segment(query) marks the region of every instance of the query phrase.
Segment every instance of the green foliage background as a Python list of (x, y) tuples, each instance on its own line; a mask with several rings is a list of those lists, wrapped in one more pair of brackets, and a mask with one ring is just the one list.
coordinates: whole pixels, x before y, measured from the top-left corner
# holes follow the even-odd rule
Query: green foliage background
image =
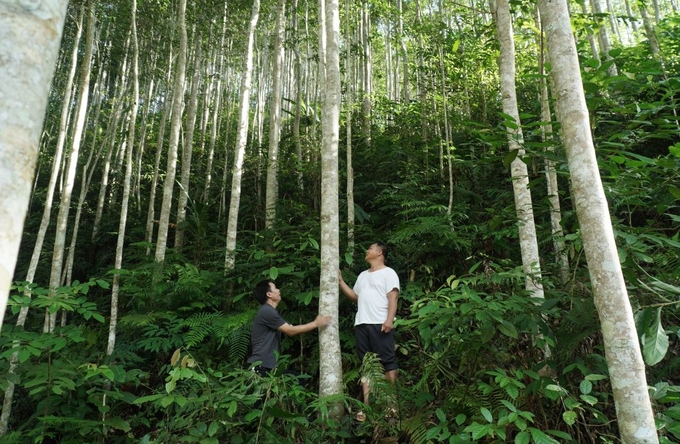
[[(558, 442), (618, 442), (613, 400), (575, 212), (570, 198), (568, 169), (558, 137), (554, 152), (544, 151), (534, 56), (530, 22), (517, 19), (518, 90), (543, 271), (544, 301), (532, 301), (525, 290), (507, 159), (504, 120), (500, 112), (495, 60), (497, 53), (493, 27), (465, 14), (459, 31), (447, 30), (436, 20), (420, 22), (425, 55), (435, 57), (438, 43), (452, 50), (444, 54), (450, 103), (463, 100), (465, 90), (471, 114), (452, 113), (452, 124), (453, 206), (448, 213), (448, 178), (441, 175), (439, 152), (443, 142), (434, 130), (443, 120), (441, 94), (432, 92), (438, 114), (424, 102), (397, 103), (376, 92), (368, 140), (360, 110), (354, 110), (355, 250), (349, 251), (343, 237), (343, 273), (350, 283), (363, 268), (362, 253), (376, 239), (391, 245), (390, 263), (403, 281), (397, 321), (400, 378), (396, 387), (386, 383), (375, 358), (360, 364), (355, 356), (352, 328), (355, 307), (344, 299), (339, 306), (346, 394), (322, 400), (317, 397), (318, 353), (316, 333), (283, 340), (280, 373), (263, 379), (246, 370), (250, 327), (256, 304), (249, 295), (257, 280), (275, 278), (284, 296), (279, 309), (291, 324), (307, 322), (316, 315), (319, 286), (319, 165), (309, 161), (302, 170), (304, 189), (299, 189), (290, 125), (284, 128), (276, 229), (264, 230), (262, 162), (253, 146), (246, 157), (236, 268), (226, 276), (223, 271), (225, 221), (217, 203), (190, 199), (184, 249), (170, 252), (164, 264), (154, 264), (144, 241), (144, 211), (131, 212), (122, 279), (116, 350), (110, 358), (105, 355), (118, 210), (109, 207), (98, 239), (80, 241), (73, 273), (79, 280), (47, 298), (47, 257), (33, 284), (22, 282), (40, 221), (61, 92), (66, 68), (56, 70), (42, 161), (16, 274), (17, 278), (0, 339), (0, 389), (17, 384), (8, 442), (114, 443), (389, 442)], [(646, 41), (610, 52), (621, 74), (609, 77), (606, 64), (590, 58), (585, 38), (578, 40), (582, 72), (602, 176), (648, 372), (648, 380), (662, 442), (680, 441), (680, 303), (680, 134), (677, 114), (680, 100), (680, 17), (669, 14), (657, 27), (665, 65), (651, 58)], [(543, 168), (547, 157), (557, 164), (566, 244), (571, 265), (569, 280), (561, 282), (555, 260)], [(339, 401), (351, 412), (366, 408), (370, 421), (358, 426), (349, 414), (339, 421), (328, 412)], [(52, 334), (41, 334), (45, 310), (62, 313), (66, 322)], [(368, 409), (358, 402), (360, 378), (372, 379), (374, 402)], [(222, 6), (203, 1), (188, 14), (196, 24)], [(172, 6), (167, 1), (140, 2), (140, 14), (147, 17)], [(141, 196), (148, 195), (153, 152), (144, 156)], [(31, 307), (24, 330), (14, 327), (20, 307)], [(435, 67), (412, 64), (427, 80), (438, 79)], [(235, 2), (232, 20), (248, 17), (249, 5)], [(574, 16), (577, 34), (593, 25), (587, 17)], [(92, 225), (94, 201), (89, 198), (82, 226)], [(122, 48), (115, 46), (106, 63), (121, 63)], [(395, 12), (385, 5), (376, 5), (376, 20)], [(69, 22), (62, 51), (68, 53), (74, 24)], [(102, 139), (102, 128), (88, 128), (88, 138)], [(283, 368), (306, 375), (304, 387)], [(217, 143), (234, 143), (233, 127)], [(126, 17), (123, 9), (106, 17), (114, 22)], [(191, 185), (201, 190), (205, 178), (197, 174)], [(314, 151), (315, 137), (308, 134), (303, 142)], [(119, 193), (120, 181), (112, 180), (112, 194)], [(397, 416), (384, 416), (396, 404)], [(346, 204), (343, 200), (341, 220), (346, 221)], [(219, 164), (216, 177), (229, 165)], [(376, 38), (375, 52), (384, 51)]]

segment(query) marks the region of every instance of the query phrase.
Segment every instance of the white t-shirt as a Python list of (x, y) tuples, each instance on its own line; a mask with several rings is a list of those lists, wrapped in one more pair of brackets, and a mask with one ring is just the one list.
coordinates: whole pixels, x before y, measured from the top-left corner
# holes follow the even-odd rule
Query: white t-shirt
[(359, 276), (353, 288), (358, 297), (358, 307), (355, 319), (355, 325), (366, 324), (383, 324), (387, 318), (388, 310), (388, 301), (387, 294), (393, 290), (400, 291), (399, 278), (395, 271), (388, 267), (372, 272), (368, 270), (363, 271)]

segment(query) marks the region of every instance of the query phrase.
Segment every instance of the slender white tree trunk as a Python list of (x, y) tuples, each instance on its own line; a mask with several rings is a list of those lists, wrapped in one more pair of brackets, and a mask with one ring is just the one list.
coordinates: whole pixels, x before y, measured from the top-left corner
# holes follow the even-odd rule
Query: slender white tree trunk
[[(594, 14), (597, 14), (596, 20), (601, 23), (598, 32), (598, 37), (600, 45), (600, 52), (604, 54), (605, 60), (610, 61), (612, 58), (610, 54), (611, 48), (611, 42), (608, 29), (602, 17), (605, 12), (601, 2), (603, 0), (591, 0), (592, 9)], [(618, 71), (615, 63), (612, 63), (607, 72), (612, 76), (616, 76)]]
[[(137, 0), (133, 0), (131, 16), (132, 48), (132, 74), (133, 94), (131, 106), (127, 140), (128, 149), (126, 153), (124, 182), (116, 246), (114, 270), (120, 271), (122, 267), (126, 225), (128, 215), (133, 165), (133, 156), (137, 115), (139, 104), (139, 45), (138, 47), (136, 16)], [(106, 353), (110, 357), (115, 349), (118, 315), (118, 306), (120, 290), (120, 273), (114, 273), (113, 279), (111, 300), (109, 330)]]
[[(163, 111), (160, 118), (158, 129), (156, 151), (154, 167), (152, 179), (150, 186), (147, 214), (147, 218), (145, 228), (145, 241), (147, 242), (146, 255), (150, 255), (150, 246), (153, 239), (154, 232), (155, 204), (159, 174), (161, 157), (165, 138), (165, 130), (168, 117), (173, 107), (172, 100), (166, 100), (163, 106)], [(165, 82), (166, 88), (170, 83), (171, 79), (172, 65), (171, 61), (173, 54), (172, 48), (169, 48), (168, 67), (167, 77)]]
[[(64, 262), (65, 242), (72, 196), (80, 149), (89, 99), (89, 89), (91, 74), (91, 64), (94, 35), (94, 15), (90, 14), (91, 19), (87, 25), (92, 28), (88, 31), (88, 38), (80, 69), (80, 80), (78, 88), (78, 96), (75, 113), (75, 121), (71, 147), (65, 177), (65, 182), (62, 190), (59, 210), (57, 218), (55, 237), (49, 286), (51, 293), (62, 284), (61, 280)], [(48, 314), (47, 331), (52, 332), (56, 325), (56, 319), (57, 313)]]
[(549, 56), (552, 66), (550, 74), (554, 85), (558, 111), (571, 175), (572, 191), (594, 294), (594, 300), (599, 316), (621, 439), (626, 444), (658, 444), (655, 422), (648, 392), (644, 365), (636, 332), (633, 315), (619, 259), (607, 202), (600, 176), (583, 89), (577, 53), (572, 34), (566, 0), (539, 0), (539, 7), (545, 30)]
[[(325, 28), (327, 35), (325, 57), (319, 57), (326, 60), (325, 78), (326, 78), (322, 118), (322, 176), (321, 186), (322, 190), (321, 219), (321, 271), (319, 313), (333, 316), (333, 322), (319, 332), (320, 354), (320, 396), (336, 395), (342, 393), (342, 366), (338, 322), (338, 312), (339, 220), (338, 189), (339, 185), (338, 172), (339, 121), (341, 104), (339, 50), (340, 40), (340, 27), (338, 0), (326, 0)], [(342, 404), (338, 403), (332, 410), (331, 416), (338, 418), (343, 414)]]
[(548, 155), (545, 160), (545, 171), (547, 187), (547, 193), (551, 208), (550, 218), (554, 252), (561, 282), (566, 283), (569, 278), (569, 259), (564, 240), (564, 235), (561, 222), (562, 218), (557, 175), (555, 163), (552, 157), (555, 152), (553, 134), (553, 129), (547, 81), (545, 71), (545, 56), (542, 24), (537, 5), (535, 11), (535, 20), (539, 29), (538, 40), (540, 50), (538, 62), (540, 78), (541, 122), (541, 133), (542, 141), (552, 143), (544, 148)]
[[(75, 75), (77, 71), (77, 58), (83, 26), (82, 26), (85, 10), (84, 6), (77, 27), (77, 31), (71, 56), (71, 68), (69, 71), (62, 104), (61, 115), (51, 174), (45, 199), (45, 205), (44, 210), (30, 262), (26, 278), (27, 281), (32, 282), (35, 276), (44, 244), (44, 239), (48, 229), (51, 217), (51, 213), (57, 181), (61, 167), (64, 147), (68, 130), (68, 124), (70, 117), (72, 106), (72, 102), (71, 98), (72, 94)], [(28, 311), (28, 307), (23, 307), (22, 311)], [(23, 318), (25, 321), (25, 314)]]
[(222, 81), (225, 72), (224, 68), (225, 64), (224, 49), (225, 38), (227, 30), (227, 3), (225, 4), (219, 50), (217, 74), (214, 79), (215, 83), (214, 91), (215, 95), (214, 107), (212, 113), (212, 118), (210, 138), (206, 169), (206, 177), (202, 200), (205, 202), (210, 202), (210, 190), (212, 182), (213, 166), (214, 156), (219, 124), (219, 118), (221, 114), (221, 99), (223, 94), (222, 87)]
[[(351, 43), (346, 45), (346, 67), (345, 71), (346, 97), (345, 109), (346, 115), (346, 176), (347, 222), (347, 252), (352, 259), (354, 256), (355, 238), (354, 234), (355, 226), (354, 191), (353, 155), (352, 134), (352, 116), (354, 108), (353, 97), (353, 84), (352, 80), (353, 72), (353, 67), (351, 49)], [(345, 6), (346, 10), (346, 39), (351, 41), (350, 28), (351, 0), (346, 0)]]
[(252, 79), (254, 38), (257, 24), (259, 18), (260, 0), (253, 0), (251, 16), (248, 31), (248, 36), (241, 90), (241, 96), (239, 108), (240, 112), (234, 158), (231, 192), (226, 239), (225, 272), (230, 272), (235, 267), (235, 260), (237, 228), (241, 191), (242, 170), (248, 132), (249, 114), (249, 103)]
[[(47, 0), (31, 6), (22, 6), (17, 2), (0, 2), (0, 15), (3, 19), (0, 28), (0, 76), (0, 101), (5, 112), (0, 112), (0, 218), (3, 222), (0, 226), (0, 248), (3, 252), (0, 256), (0, 329), (3, 320), (20, 244), (34, 176), (43, 121), (41, 117), (45, 114), (54, 65), (57, 57), (67, 9), (67, 0)], [(5, 398), (0, 423), (0, 436), (4, 436), (7, 432), (11, 407), (11, 399)]]
[(284, 49), (283, 42), (285, 30), (285, 12), (286, 0), (278, 0), (274, 50), (273, 83), (273, 88), (270, 105), (269, 140), (269, 145), (265, 201), (265, 207), (266, 217), (265, 227), (269, 229), (274, 227), (276, 216), (276, 206), (278, 198), (278, 163), (281, 126), (282, 74), (282, 70), (284, 55)]
[(187, 109), (186, 122), (186, 128), (182, 144), (182, 156), (180, 180), (181, 185), (178, 199), (176, 231), (174, 247), (178, 249), (182, 247), (184, 242), (184, 229), (183, 225), (186, 219), (186, 211), (189, 195), (190, 177), (192, 162), (194, 138), (194, 134), (198, 103), (198, 95), (199, 85), (201, 80), (200, 67), (202, 63), (202, 57), (201, 44), (202, 40), (200, 32), (193, 34), (196, 41), (196, 47), (194, 53), (194, 58), (193, 75), (191, 85), (189, 103)]
[(523, 137), (517, 102), (515, 82), (515, 52), (513, 31), (508, 0), (497, 0), (491, 4), (495, 18), (500, 49), (499, 66), (501, 86), (501, 94), (503, 111), (515, 121), (507, 125), (507, 134), (510, 151), (516, 151), (517, 155), (511, 165), (511, 173), (516, 211), (518, 223), (520, 246), (524, 273), (526, 277), (525, 286), (534, 298), (543, 298), (544, 294), (541, 282), (541, 270), (533, 211), (532, 199), (529, 184), (527, 167), (522, 158), (524, 154), (523, 143)]
[(186, 11), (186, 0), (179, 0), (178, 13), (178, 23), (180, 42), (173, 89), (173, 105), (171, 121), (170, 137), (168, 151), (166, 173), (163, 186), (163, 196), (161, 208), (155, 254), (155, 260), (159, 263), (164, 262), (166, 251), (170, 216), (176, 172), (177, 154), (182, 123), (182, 112), (184, 97), (187, 51), (187, 35), (185, 15)]

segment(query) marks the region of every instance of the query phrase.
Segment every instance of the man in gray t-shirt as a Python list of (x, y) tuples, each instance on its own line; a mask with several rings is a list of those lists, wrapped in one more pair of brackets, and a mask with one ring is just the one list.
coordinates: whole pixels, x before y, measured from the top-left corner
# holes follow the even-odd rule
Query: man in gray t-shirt
[(254, 319), (251, 337), (252, 355), (247, 359), (248, 364), (261, 363), (251, 368), (259, 374), (264, 375), (276, 367), (276, 355), (280, 349), (281, 332), (289, 336), (293, 336), (327, 326), (331, 320), (331, 315), (318, 315), (314, 321), (300, 325), (292, 325), (283, 319), (276, 309), (281, 299), (281, 293), (272, 280), (265, 280), (258, 283), (254, 290), (254, 297), (261, 305)]

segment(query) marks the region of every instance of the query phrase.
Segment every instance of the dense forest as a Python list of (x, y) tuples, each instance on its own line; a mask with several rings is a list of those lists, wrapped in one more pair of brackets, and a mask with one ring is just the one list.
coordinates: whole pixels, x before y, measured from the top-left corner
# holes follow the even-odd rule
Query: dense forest
[[(678, 0), (537, 1), (307, 0), (71, 0), (67, 8), (44, 116), (31, 116), (41, 127), (38, 157), (0, 339), (1, 443), (504, 443), (680, 443), (680, 16)], [(386, 380), (378, 358), (357, 359), (353, 329), (356, 306), (338, 291), (338, 268), (350, 286), (367, 266), (363, 252), (377, 240), (390, 246), (388, 263), (402, 282), (395, 325), (400, 378), (393, 384)], [(273, 279), (282, 292), (281, 315), (294, 325), (311, 321), (319, 312), (334, 316), (328, 330), (283, 339), (277, 372), (264, 378), (248, 370), (251, 324), (258, 305), (251, 292), (262, 279)], [(36, 14), (30, 1), (0, 3), (0, 28), (14, 15)], [(371, 405), (360, 403), (361, 381), (371, 381)], [(353, 413), (363, 408), (369, 420), (358, 424)], [(303, 385), (285, 369), (305, 375)]]

